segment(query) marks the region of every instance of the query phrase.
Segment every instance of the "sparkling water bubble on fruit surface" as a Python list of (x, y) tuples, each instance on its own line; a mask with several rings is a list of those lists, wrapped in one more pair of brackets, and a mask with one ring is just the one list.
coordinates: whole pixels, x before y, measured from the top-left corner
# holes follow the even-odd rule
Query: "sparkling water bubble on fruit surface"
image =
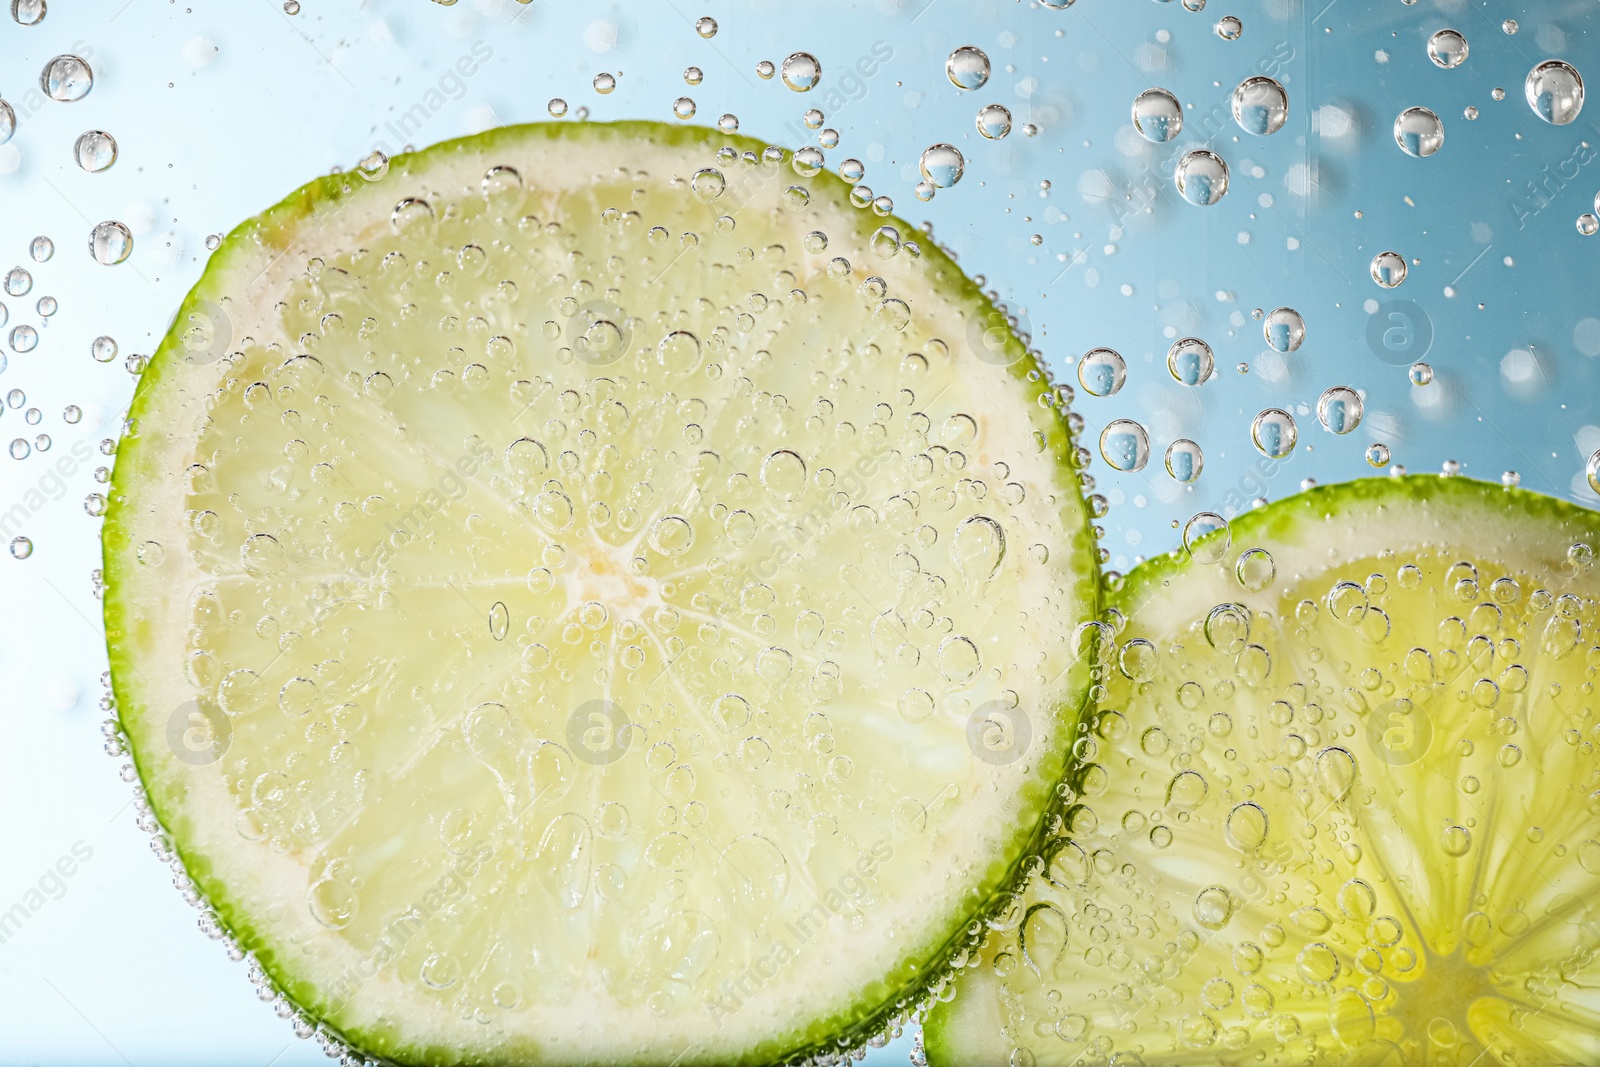
[(1182, 546), (1197, 563), (1212, 564), (1222, 561), (1231, 546), (1232, 531), (1227, 520), (1219, 514), (1212, 512), (1203, 512), (1193, 515), (1185, 524), (1182, 531)]

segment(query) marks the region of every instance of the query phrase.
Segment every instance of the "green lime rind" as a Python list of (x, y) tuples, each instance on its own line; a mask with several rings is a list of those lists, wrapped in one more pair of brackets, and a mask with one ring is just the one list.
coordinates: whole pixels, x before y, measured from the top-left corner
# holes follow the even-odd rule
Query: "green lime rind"
[[(1240, 600), (1255, 609), (1271, 606), (1271, 597), (1246, 593), (1234, 576), (1231, 563), (1243, 550), (1265, 547), (1277, 561), (1279, 578), (1336, 567), (1341, 560), (1373, 555), (1375, 537), (1399, 556), (1416, 549), (1459, 554), (1462, 559), (1515, 561), (1532, 572), (1571, 579), (1600, 546), (1600, 512), (1539, 493), (1461, 477), (1412, 475), (1363, 479), (1311, 489), (1233, 519), (1227, 532), (1214, 532), (1195, 546), (1204, 555), (1226, 536), (1231, 546), (1217, 563), (1201, 563), (1182, 548), (1142, 563), (1119, 582), (1109, 600), (1108, 611), (1123, 616), (1137, 633), (1178, 632), (1214, 604)], [(923, 1037), (928, 1063), (939, 1067), (1013, 1067), (1013, 1044), (1002, 1037), (1008, 1011), (1001, 1001), (1001, 988), (985, 953), (982, 963), (961, 971), (954, 998), (936, 1005), (925, 1023)], [(1016, 933), (1007, 931), (1002, 946), (1014, 944)], [(1069, 772), (1067, 783), (1076, 784), (1076, 774)]]
[[(117, 716), (127, 736), (154, 711), (141, 699), (137, 654), (146, 625), (134, 579), (134, 523), (142, 508), (179, 506), (147, 490), (172, 479), (166, 454), (149, 443), (164, 433), (186, 350), (183, 325), (210, 306), (226, 306), (313, 224), (325, 224), (349, 207), (388, 205), (409, 179), (437, 176), (446, 161), (469, 154), (487, 163), (514, 162), (519, 153), (542, 143), (625, 143), (646, 162), (652, 147), (730, 147), (761, 153), (761, 142), (708, 129), (633, 122), (512, 126), (446, 142), (393, 158), (381, 187), (373, 190), (353, 172), (319, 177), (232, 231), (213, 254), (139, 381), (130, 409), (131, 432), (119, 443), (103, 531), (104, 616)], [(968, 913), (952, 916), (943, 932), (905, 950), (898, 965), (874, 987), (861, 990), (854, 1009), (815, 1020), (807, 1027), (773, 1035), (761, 1045), (734, 1056), (712, 1050), (686, 1053), (680, 1063), (769, 1063), (831, 1058), (866, 1044), (931, 1002), (930, 988), (946, 981), (949, 957), (978, 940), (983, 914), (1025, 880), (1024, 862), (1043, 844), (1048, 817), (1060, 808), (1054, 785), (1066, 769), (1067, 747), (1084, 709), (1087, 673), (1076, 670), (1065, 689), (1073, 696), (1048, 711), (1059, 720), (1059, 746), (1038, 758), (1032, 783), (1018, 800), (1017, 836), (972, 880)], [(287, 947), (270, 943), (202, 854), (187, 846), (180, 813), (185, 789), (181, 778), (163, 772), (158, 753), (134, 749), (131, 757), (154, 814), (170, 834), (172, 848), (215, 914), (220, 927), (253, 956), (277, 987), (310, 1020), (357, 1049), (402, 1063), (443, 1063), (453, 1057), (451, 1049), (397, 1045), (390, 1036), (342, 1026), (338, 1007), (317, 984), (297, 978), (281, 958)], [(1073, 535), (1071, 564), (1086, 617), (1097, 616), (1103, 597), (1096, 546), (1078, 475), (1071, 462), (1075, 445), (1063, 405), (1039, 403), (1025, 413), (1057, 467), (1061, 524)], [(950, 303), (989, 323), (1003, 323), (1003, 314), (943, 251), (929, 241), (922, 250), (922, 268)], [(1052, 391), (1045, 365), (1008, 329), (1005, 340), (1010, 371), (1029, 399)], [(812, 193), (846, 204), (850, 185), (826, 170), (805, 181)], [(853, 211), (860, 241), (886, 223), (914, 233), (902, 220)], [(534, 1050), (508, 1051), (534, 1059)]]

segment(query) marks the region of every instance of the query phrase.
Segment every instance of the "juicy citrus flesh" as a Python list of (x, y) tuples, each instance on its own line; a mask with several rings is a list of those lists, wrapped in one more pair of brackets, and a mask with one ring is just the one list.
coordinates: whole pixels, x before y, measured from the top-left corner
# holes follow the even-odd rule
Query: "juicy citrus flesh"
[(1159, 559), (1131, 576), (1111, 625), (1079, 635), (1106, 688), (1072, 777), (1078, 796), (1064, 835), (1044, 849), (1036, 878), (928, 1026), (933, 1063), (1511, 1065), (1594, 1063), (1600, 1058), (1600, 725), (1596, 711), (1600, 517), (1550, 501), (1479, 484), (1415, 478), (1318, 490), (1237, 521), (1226, 557), (1214, 565)]
[(1096, 610), (1093, 551), (1057, 396), (995, 311), (945, 257), (848, 205), (838, 179), (802, 176), (745, 141), (639, 127), (508, 131), (396, 160), (380, 182), (330, 178), (230, 237), (141, 386), (107, 531), (107, 616), (119, 709), (152, 804), (221, 922), (307, 1015), (367, 1052), (414, 1062), (763, 1062), (807, 1052), (833, 1054), (910, 1015), (975, 910), (1006, 880), (1046, 810), (1088, 677), (1073, 665), (1069, 633)]

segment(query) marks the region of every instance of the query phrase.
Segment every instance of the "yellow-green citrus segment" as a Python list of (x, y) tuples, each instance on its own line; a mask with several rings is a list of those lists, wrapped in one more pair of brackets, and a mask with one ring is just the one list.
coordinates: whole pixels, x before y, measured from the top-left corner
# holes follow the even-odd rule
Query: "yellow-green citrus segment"
[(1144, 1065), (1148, 1067), (1574, 1065), (1600, 1063), (1600, 726), (1593, 683), (1600, 668), (1600, 515), (1544, 497), (1457, 478), (1414, 476), (1319, 488), (1246, 515), (1183, 558), (1165, 557), (1136, 568), (1114, 600), (1109, 623), (1080, 632), (1078, 646), (1106, 687), (1077, 749), (1066, 830), (1045, 847), (1030, 882), (930, 1018), (924, 1037), (933, 1065)]
[(105, 535), (105, 614), (118, 713), (152, 810), (214, 917), (305, 1020), (368, 1055), (408, 1063), (751, 1064), (836, 1057), (918, 1014), (1043, 830), (1089, 684), (1070, 635), (1100, 610), (1096, 558), (1061, 395), (994, 305), (918, 230), (851, 205), (845, 183), (788, 153), (717, 133), (634, 123), (509, 127), (392, 160), (383, 174), (322, 177), (234, 232), (217, 252), (141, 381), (117, 459)]

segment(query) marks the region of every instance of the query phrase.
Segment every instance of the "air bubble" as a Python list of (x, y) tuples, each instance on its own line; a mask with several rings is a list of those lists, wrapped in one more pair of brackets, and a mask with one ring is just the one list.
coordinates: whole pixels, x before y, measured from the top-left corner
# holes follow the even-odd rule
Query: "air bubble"
[(959, 182), (964, 172), (964, 160), (960, 152), (952, 145), (943, 142), (931, 145), (922, 152), (919, 162), (920, 171), (924, 179), (937, 188), (948, 188)]
[(1264, 338), (1270, 347), (1281, 353), (1292, 353), (1300, 348), (1305, 338), (1305, 325), (1303, 317), (1293, 308), (1279, 307), (1267, 314), (1263, 322), (1263, 330)]
[(1343, 435), (1351, 432), (1361, 425), (1364, 405), (1359, 393), (1349, 387), (1335, 386), (1326, 390), (1319, 399), (1317, 407), (1318, 418), (1324, 428), (1333, 433)]
[(55, 57), (48, 62), (41, 72), (39, 80), (40, 89), (51, 99), (60, 102), (76, 102), (86, 97), (93, 87), (93, 76), (89, 66), (85, 60), (73, 54), (63, 54)]
[(1251, 441), (1261, 454), (1272, 459), (1282, 459), (1293, 453), (1297, 440), (1297, 427), (1294, 419), (1288, 412), (1277, 408), (1268, 408), (1259, 413), (1253, 420), (1251, 426)]
[(1227, 192), (1229, 183), (1229, 171), (1226, 163), (1221, 157), (1207, 149), (1195, 149), (1186, 153), (1178, 162), (1174, 176), (1175, 185), (1181, 196), (1189, 203), (1198, 206), (1212, 206), (1218, 203)]
[(1177, 137), (1183, 128), (1182, 108), (1174, 94), (1164, 88), (1150, 88), (1139, 94), (1132, 104), (1132, 121), (1137, 132), (1145, 139), (1153, 143), (1166, 143)]
[(1120, 354), (1110, 348), (1098, 348), (1085, 353), (1078, 363), (1077, 374), (1080, 384), (1086, 392), (1095, 397), (1108, 397), (1116, 394), (1122, 387), (1126, 378), (1126, 363)]
[(1231, 99), (1231, 108), (1236, 124), (1247, 133), (1260, 136), (1270, 135), (1281, 129), (1287, 120), (1289, 104), (1287, 95), (1281, 84), (1268, 76), (1254, 76), (1244, 80), (1234, 90)]
[(1468, 42), (1461, 33), (1453, 29), (1443, 29), (1436, 32), (1430, 39), (1427, 46), (1427, 52), (1430, 59), (1436, 66), (1446, 69), (1453, 69), (1464, 63), (1468, 56), (1469, 50)]
[(1107, 463), (1116, 470), (1126, 472), (1138, 472), (1146, 466), (1149, 454), (1149, 444), (1147, 431), (1140, 423), (1129, 419), (1117, 419), (1107, 425), (1100, 434), (1100, 453)]
[(976, 117), (976, 126), (981, 135), (988, 139), (995, 140), (1004, 138), (1009, 134), (1012, 124), (1012, 116), (1010, 110), (1001, 104), (989, 104), (980, 109)]
[(1231, 529), (1226, 519), (1213, 512), (1201, 512), (1193, 516), (1185, 523), (1182, 533), (1183, 547), (1198, 564), (1213, 564), (1219, 562), (1225, 557), (1231, 545)]
[(1373, 257), (1370, 267), (1371, 278), (1380, 286), (1387, 289), (1397, 288), (1406, 280), (1408, 268), (1405, 258), (1395, 251), (1383, 251)]
[(1182, 384), (1193, 387), (1201, 385), (1212, 376), (1214, 369), (1214, 354), (1209, 344), (1198, 338), (1189, 337), (1178, 340), (1170, 347), (1167, 356), (1167, 367), (1172, 377)]
[(1170, 477), (1182, 484), (1191, 484), (1200, 477), (1204, 464), (1203, 452), (1200, 445), (1189, 439), (1177, 439), (1170, 444), (1165, 453), (1165, 467)]
[(54, 242), (47, 236), (40, 235), (34, 238), (30, 243), (29, 250), (31, 258), (36, 262), (43, 263), (51, 259), (55, 250)]
[(1434, 154), (1442, 148), (1444, 141), (1443, 125), (1437, 114), (1425, 107), (1412, 107), (1400, 112), (1393, 125), (1393, 136), (1399, 147), (1408, 155), (1419, 158), (1425, 158)]
[(991, 70), (989, 58), (981, 49), (971, 45), (964, 45), (955, 49), (948, 55), (945, 66), (945, 70), (948, 80), (960, 90), (975, 90), (985, 85), (989, 79)]
[(807, 92), (819, 83), (821, 75), (820, 62), (811, 53), (795, 52), (785, 58), (781, 66), (781, 79), (786, 86), (795, 92)]
[(1243, 29), (1242, 22), (1239, 18), (1232, 16), (1225, 16), (1217, 21), (1214, 27), (1214, 31), (1218, 37), (1229, 41), (1238, 40), (1242, 35)]
[(1542, 120), (1557, 125), (1569, 124), (1577, 119), (1584, 103), (1584, 88), (1581, 76), (1571, 65), (1561, 60), (1551, 59), (1537, 64), (1525, 78), (1525, 96), (1530, 107)]
[(718, 24), (715, 18), (708, 16), (703, 16), (695, 21), (695, 30), (700, 37), (707, 39), (714, 37), (718, 30)]

